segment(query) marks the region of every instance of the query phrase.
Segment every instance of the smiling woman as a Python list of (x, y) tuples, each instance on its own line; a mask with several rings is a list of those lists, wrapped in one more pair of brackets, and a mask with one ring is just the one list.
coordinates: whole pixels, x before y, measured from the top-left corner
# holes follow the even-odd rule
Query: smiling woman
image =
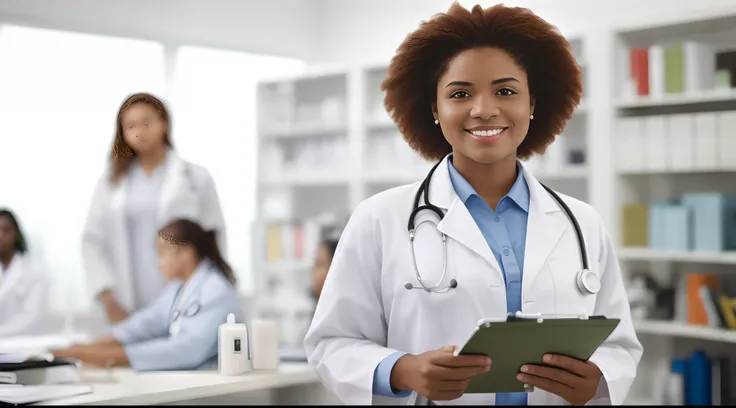
[[(407, 36), (391, 62), (383, 85), (385, 106), (409, 145), (423, 157), (437, 162), (424, 180), (379, 193), (362, 203), (355, 210), (339, 241), (305, 343), (310, 362), (317, 367), (324, 384), (347, 404), (396, 404), (391, 398), (405, 398), (402, 404), (417, 405), (438, 400), (457, 404), (506, 405), (621, 404), (635, 376), (642, 349), (635, 334), (615, 252), (598, 213), (590, 205), (547, 188), (526, 171), (520, 160), (541, 153), (561, 133), (582, 96), (581, 71), (566, 40), (553, 26), (525, 8), (498, 6), (468, 10), (455, 3), (447, 13), (437, 14)], [(488, 394), (465, 393), (471, 378), (494, 369), (504, 370), (514, 348), (488, 356), (453, 355), (482, 318), (501, 319), (514, 313), (597, 315), (621, 320), (615, 332), (585, 361), (552, 354), (546, 366), (530, 364), (520, 367), (518, 380), (533, 387), (535, 391)], [(584, 275), (601, 284), (588, 292), (575, 283)], [(442, 263), (426, 264), (442, 254)]]

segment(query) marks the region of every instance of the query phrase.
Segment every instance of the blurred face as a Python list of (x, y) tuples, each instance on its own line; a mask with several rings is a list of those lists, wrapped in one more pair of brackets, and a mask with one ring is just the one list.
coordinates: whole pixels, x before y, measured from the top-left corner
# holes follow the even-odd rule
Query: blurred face
[(501, 49), (487, 47), (463, 51), (449, 62), (447, 70), (437, 83), (437, 100), (434, 114), (446, 139), (452, 147), (455, 161), (468, 159), (481, 164), (492, 164), (510, 157), (516, 160), (516, 150), (526, 136), (529, 126), (530, 116), (533, 112), (533, 103), (529, 88), (525, 71), (517, 65), (510, 55)]
[(187, 245), (175, 245), (166, 240), (158, 236), (157, 241), (158, 267), (166, 279), (170, 280), (185, 277), (187, 273), (192, 271), (197, 264), (196, 257), (192, 248)]
[(134, 151), (140, 154), (162, 148), (164, 143), (166, 128), (166, 124), (159, 114), (153, 107), (146, 103), (135, 103), (129, 107), (122, 115), (122, 125), (124, 140)]
[(312, 270), (312, 294), (314, 298), (318, 298), (322, 290), (332, 259), (329, 249), (323, 244), (318, 250)]
[(15, 250), (16, 237), (15, 228), (13, 224), (9, 218), (5, 216), (0, 216), (0, 255), (6, 255), (14, 252)]

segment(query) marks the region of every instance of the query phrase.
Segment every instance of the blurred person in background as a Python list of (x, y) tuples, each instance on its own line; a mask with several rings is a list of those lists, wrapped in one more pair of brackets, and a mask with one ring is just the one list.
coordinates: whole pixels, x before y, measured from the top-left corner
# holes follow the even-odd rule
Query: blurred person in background
[(109, 166), (95, 188), (83, 234), (83, 256), (90, 290), (103, 307), (107, 320), (112, 323), (120, 322), (130, 313), (149, 305), (159, 294), (165, 283), (156, 266), (155, 238), (157, 230), (172, 219), (185, 218), (195, 220), (205, 228), (216, 231), (220, 247), (225, 248), (225, 225), (214, 181), (206, 169), (183, 160), (173, 150), (171, 138), (171, 119), (163, 102), (151, 94), (139, 93), (130, 96), (123, 102), (117, 114), (116, 128)]
[(311, 282), (312, 280), (311, 294), (314, 300), (318, 301), (321, 292), (331, 264), (338, 242), (337, 238), (329, 237), (325, 237), (320, 244), (317, 251), (311, 273)]
[(42, 314), (45, 308), (45, 286), (43, 276), (31, 267), (27, 254), (28, 249), (24, 235), (14, 214), (9, 209), (0, 209), (0, 338), (23, 335), (35, 334), (40, 331)]
[(233, 271), (221, 254), (214, 231), (208, 231), (192, 220), (180, 219), (171, 222), (158, 233), (156, 244), (158, 268), (168, 283), (150, 304), (112, 327), (111, 335), (98, 339), (90, 344), (76, 345), (63, 349), (53, 351), (54, 357), (77, 359), (91, 366), (129, 366), (138, 371), (163, 370), (186, 370), (209, 367), (209, 363), (215, 362), (218, 350), (218, 326), (226, 321), (228, 314), (233, 313), (238, 323), (246, 320), (240, 303), (235, 285), (236, 279)]

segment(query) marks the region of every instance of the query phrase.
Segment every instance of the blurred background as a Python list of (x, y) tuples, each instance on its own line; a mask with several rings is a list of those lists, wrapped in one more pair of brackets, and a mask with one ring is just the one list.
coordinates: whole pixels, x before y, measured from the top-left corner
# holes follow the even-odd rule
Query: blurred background
[[(0, 207), (10, 207), (18, 216), (29, 242), (29, 255), (48, 281), (45, 330), (83, 331), (93, 300), (87, 293), (80, 247), (81, 234), (95, 184), (106, 165), (113, 137), (116, 111), (125, 97), (135, 92), (151, 92), (163, 98), (172, 112), (173, 146), (182, 157), (207, 168), (215, 180), (227, 226), (228, 252), (249, 315), (279, 319), (283, 345), (300, 347), (314, 308), (312, 270), (322, 241), (339, 238), (340, 229), (360, 201), (380, 191), (422, 179), (430, 165), (409, 150), (383, 108), (380, 84), (391, 56), (406, 34), (434, 13), (447, 11), (450, 0), (106, 0), (0, 0)], [(555, 189), (591, 203), (603, 217), (617, 247), (639, 335), (646, 349), (630, 403), (663, 403), (674, 397), (670, 383), (685, 360), (712, 376), (708, 390), (690, 391), (715, 404), (733, 402), (728, 392), (736, 383), (728, 375), (736, 339), (732, 274), (736, 265), (736, 20), (735, 0), (674, 1), (670, 0), (529, 0), (504, 2), (527, 7), (555, 25), (569, 38), (584, 73), (584, 98), (569, 125), (545, 155), (527, 163), (534, 174)]]

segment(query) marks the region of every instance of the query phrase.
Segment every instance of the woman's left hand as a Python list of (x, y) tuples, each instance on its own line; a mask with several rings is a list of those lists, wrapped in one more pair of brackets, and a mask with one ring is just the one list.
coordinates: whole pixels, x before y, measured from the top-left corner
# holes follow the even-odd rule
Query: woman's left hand
[(564, 399), (572, 405), (583, 405), (590, 401), (596, 394), (602, 375), (601, 371), (595, 364), (588, 361), (582, 361), (560, 355), (545, 355), (543, 361), (554, 367), (528, 364), (521, 367), (521, 373), (517, 375), (518, 379), (524, 383), (554, 394)]

